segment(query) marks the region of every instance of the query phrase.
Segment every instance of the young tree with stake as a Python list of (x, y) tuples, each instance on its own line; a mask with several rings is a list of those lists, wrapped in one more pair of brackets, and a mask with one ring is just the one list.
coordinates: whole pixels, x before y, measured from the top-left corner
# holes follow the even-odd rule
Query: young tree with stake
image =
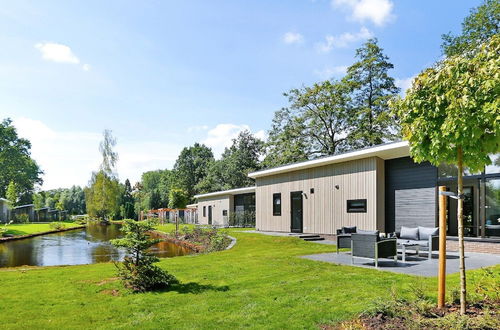
[(460, 262), (460, 291), (461, 315), (466, 312), (466, 283), (463, 230), (463, 171), (465, 166), (473, 172), (483, 171), (486, 164), (491, 164), (490, 155), (500, 151), (500, 80), (500, 35), (495, 35), (486, 43), (468, 53), (450, 57), (421, 73), (416, 79), (404, 98), (391, 103), (400, 122), (404, 138), (409, 141), (411, 154), (416, 162), (428, 161), (437, 166), (443, 163), (456, 165), (458, 169), (458, 205), (457, 212)]

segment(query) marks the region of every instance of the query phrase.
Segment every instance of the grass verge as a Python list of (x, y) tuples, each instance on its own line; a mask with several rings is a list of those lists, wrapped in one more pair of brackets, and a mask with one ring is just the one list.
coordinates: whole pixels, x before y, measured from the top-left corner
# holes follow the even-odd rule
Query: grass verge
[[(33, 234), (50, 231), (55, 230), (50, 225), (50, 223), (28, 223), (24, 224), (11, 224), (7, 226), (8, 230), (4, 233), (17, 236)], [(70, 228), (79, 226), (81, 225), (73, 222), (59, 222), (67, 228)]]

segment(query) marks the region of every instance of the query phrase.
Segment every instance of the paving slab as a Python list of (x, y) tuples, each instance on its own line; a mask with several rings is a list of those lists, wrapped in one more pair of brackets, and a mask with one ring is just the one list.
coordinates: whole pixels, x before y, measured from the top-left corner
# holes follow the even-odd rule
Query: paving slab
[[(304, 258), (312, 260), (366, 268), (418, 276), (431, 277), (437, 276), (438, 272), (438, 256), (436, 252), (430, 261), (427, 257), (427, 253), (423, 252), (419, 256), (415, 255), (407, 255), (405, 264), (401, 260), (401, 255), (399, 254), (397, 263), (392, 259), (379, 259), (379, 267), (375, 268), (373, 260), (364, 258), (354, 257), (354, 264), (351, 263), (351, 257), (350, 252), (342, 252), (338, 253), (327, 253), (301, 256)], [(500, 255), (470, 252), (465, 254), (465, 264), (467, 270), (475, 269), (492, 266), (500, 264)], [(446, 273), (450, 274), (459, 272), (459, 257), (457, 252), (447, 252)]]

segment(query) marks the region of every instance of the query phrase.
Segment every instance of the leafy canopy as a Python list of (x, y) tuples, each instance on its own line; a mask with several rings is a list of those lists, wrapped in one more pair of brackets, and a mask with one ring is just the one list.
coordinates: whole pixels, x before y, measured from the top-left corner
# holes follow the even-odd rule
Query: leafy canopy
[(487, 42), (491, 37), (500, 33), (500, 1), (496, 0), (486, 0), (478, 7), (471, 10), (469, 16), (467, 16), (462, 24), (462, 32), (460, 35), (456, 36), (450, 33), (443, 35), (442, 51), (447, 56), (459, 55), (476, 48), (483, 43)]
[(500, 35), (496, 35), (488, 42), (482, 45), (470, 56), (453, 56), (422, 72), (415, 80), (412, 88), (408, 90), (405, 98), (394, 102), (395, 111), (401, 122), (403, 136), (410, 142), (412, 157), (418, 162), (427, 160), (437, 166), (441, 163), (457, 164), (457, 148), (461, 147), (463, 151), (463, 163), (473, 172), (481, 171), (485, 165), (492, 163), (488, 155), (500, 151), (500, 74)]

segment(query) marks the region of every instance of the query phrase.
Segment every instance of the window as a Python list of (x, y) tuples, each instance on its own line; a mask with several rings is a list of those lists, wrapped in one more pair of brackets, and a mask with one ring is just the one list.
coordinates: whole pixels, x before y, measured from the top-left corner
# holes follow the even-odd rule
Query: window
[(280, 216), (281, 214), (281, 195), (280, 193), (276, 193), (274, 194), (273, 195), (273, 216)]
[(366, 207), (367, 201), (366, 199), (357, 199), (355, 200), (347, 200), (347, 212), (350, 213), (366, 213), (367, 209)]
[(223, 210), (222, 212), (222, 216), (227, 216), (227, 210)]
[(206, 217), (206, 206), (203, 206), (203, 217)]

